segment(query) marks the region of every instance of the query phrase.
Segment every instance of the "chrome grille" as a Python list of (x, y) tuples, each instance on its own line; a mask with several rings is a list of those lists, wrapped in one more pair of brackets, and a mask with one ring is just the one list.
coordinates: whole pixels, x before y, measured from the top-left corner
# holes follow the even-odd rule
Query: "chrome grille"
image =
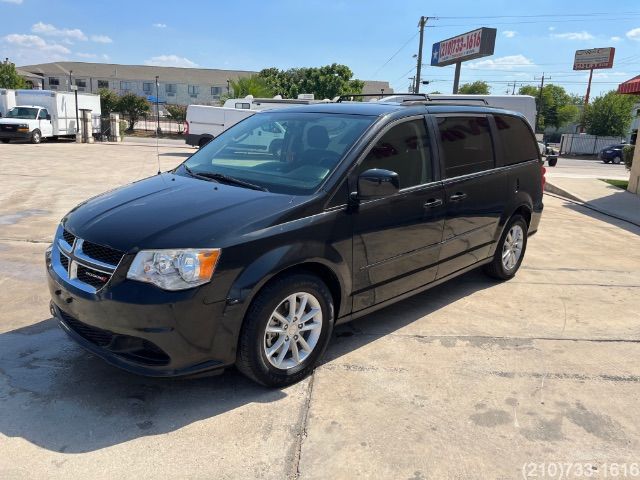
[(104, 287), (110, 280), (118, 265), (124, 256), (123, 252), (78, 238), (60, 226), (56, 236), (55, 247), (58, 251), (58, 255), (52, 255), (52, 265), (57, 274), (63, 279), (80, 289), (91, 293), (95, 293)]

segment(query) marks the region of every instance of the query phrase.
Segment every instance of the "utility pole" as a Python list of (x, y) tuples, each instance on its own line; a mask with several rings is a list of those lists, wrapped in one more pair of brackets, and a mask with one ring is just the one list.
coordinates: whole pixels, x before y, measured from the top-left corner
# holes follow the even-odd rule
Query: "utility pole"
[(409, 88), (410, 93), (416, 93), (416, 76), (415, 76), (407, 78), (412, 81), (411, 82), (410, 89)]
[(419, 47), (417, 61), (416, 81), (414, 83), (415, 87), (413, 93), (419, 93), (421, 73), (422, 61), (423, 42), (424, 32), (424, 28), (429, 17), (421, 16), (419, 23), (420, 33)]
[(539, 90), (538, 108), (537, 108), (535, 124), (536, 122), (536, 129), (540, 128), (539, 127), (539, 116), (542, 109), (542, 106), (543, 96), (542, 96), (545, 78), (544, 71), (541, 78), (541, 82)]

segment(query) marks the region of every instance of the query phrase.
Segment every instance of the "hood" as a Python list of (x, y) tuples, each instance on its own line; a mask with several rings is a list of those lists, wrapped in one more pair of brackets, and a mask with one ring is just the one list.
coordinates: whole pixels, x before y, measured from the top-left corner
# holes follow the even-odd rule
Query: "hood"
[(245, 233), (277, 224), (298, 205), (303, 198), (254, 190), (181, 176), (170, 173), (163, 173), (105, 193), (84, 202), (67, 214), (63, 220), (64, 227), (78, 237), (126, 252), (155, 248), (223, 247), (233, 243), (233, 239)]
[(0, 117), (0, 124), (7, 124), (15, 125), (24, 124), (28, 124), (28, 122), (37, 121), (33, 119), (24, 119), (14, 118)]

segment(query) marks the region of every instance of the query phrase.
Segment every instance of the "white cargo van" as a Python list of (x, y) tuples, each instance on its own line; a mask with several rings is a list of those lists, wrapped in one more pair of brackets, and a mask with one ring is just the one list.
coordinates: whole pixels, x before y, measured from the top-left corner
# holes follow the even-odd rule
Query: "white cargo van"
[(185, 127), (186, 141), (188, 145), (201, 147), (233, 125), (257, 112), (257, 110), (228, 108), (199, 105), (190, 105), (187, 107)]
[(4, 117), (8, 110), (16, 106), (15, 97), (15, 90), (9, 89), (0, 89), (0, 117)]
[(201, 147), (230, 127), (259, 111), (313, 103), (317, 103), (311, 95), (307, 94), (301, 98), (295, 99), (283, 99), (279, 96), (272, 98), (254, 98), (251, 94), (243, 98), (230, 99), (225, 102), (223, 107), (218, 107), (198, 105), (189, 105), (187, 109), (185, 127), (186, 138), (185, 142), (189, 145)]
[[(0, 140), (4, 143), (20, 139), (38, 143), (44, 138), (67, 136), (75, 136), (78, 130), (76, 118), (76, 111), (75, 96), (73, 92), (61, 92), (46, 90), (15, 90), (15, 106), (9, 110), (0, 120)], [(101, 112), (99, 95), (83, 93), (78, 93), (78, 110), (86, 109), (91, 110), (92, 120), (92, 134), (100, 132), (100, 118)]]

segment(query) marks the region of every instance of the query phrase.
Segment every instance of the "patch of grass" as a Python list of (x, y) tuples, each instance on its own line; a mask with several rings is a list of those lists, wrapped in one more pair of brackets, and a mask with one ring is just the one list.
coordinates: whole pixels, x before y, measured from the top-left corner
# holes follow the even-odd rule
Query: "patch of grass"
[(599, 179), (614, 186), (622, 189), (626, 190), (629, 182), (626, 180), (603, 179), (602, 179)]

